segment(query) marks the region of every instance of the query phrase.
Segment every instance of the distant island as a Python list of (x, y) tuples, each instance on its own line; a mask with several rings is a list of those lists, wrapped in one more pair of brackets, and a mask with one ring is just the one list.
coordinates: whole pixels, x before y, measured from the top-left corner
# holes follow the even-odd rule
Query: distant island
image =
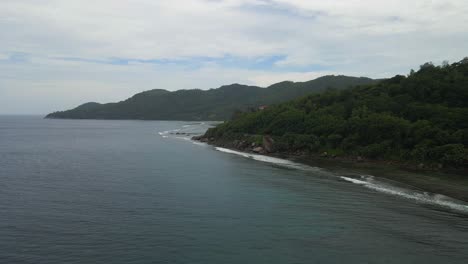
[(378, 81), (365, 77), (332, 76), (325, 76), (306, 82), (293, 82), (287, 81), (274, 84), (266, 88), (237, 84), (227, 85), (216, 89), (206, 90), (195, 89), (191, 90), (180, 90), (172, 92), (166, 90), (158, 89), (142, 92), (124, 101), (113, 103), (101, 104), (93, 102), (86, 103), (71, 110), (55, 112), (47, 115), (46, 118), (78, 119), (126, 119), (149, 120), (181, 120), (192, 121), (199, 120), (208, 121), (213, 120), (218, 121), (227, 120), (237, 113), (248, 110), (252, 110), (289, 100), (309, 94), (323, 91), (327, 89), (343, 89), (358, 85), (372, 84)]
[(208, 130), (205, 135), (195, 138), (215, 145), (263, 154), (281, 153), (291, 155), (313, 155), (331, 158), (348, 158), (356, 161), (369, 160), (381, 160), (392, 162), (414, 164), (421, 168), (468, 168), (468, 57), (460, 62), (438, 66), (429, 63), (423, 64), (417, 72), (413, 71), (407, 76), (399, 75), (377, 83), (361, 84), (349, 89), (331, 90), (293, 100), (256, 111), (240, 113), (231, 120)]

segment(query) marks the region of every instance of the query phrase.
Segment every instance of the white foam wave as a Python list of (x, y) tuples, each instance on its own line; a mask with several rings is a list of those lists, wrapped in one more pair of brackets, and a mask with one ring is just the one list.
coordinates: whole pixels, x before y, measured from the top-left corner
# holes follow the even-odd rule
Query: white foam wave
[[(461, 201), (439, 194), (434, 194), (400, 187), (380, 181), (374, 179), (374, 177), (370, 175), (362, 175), (361, 178), (355, 178), (340, 176), (339, 177), (344, 180), (352, 183), (357, 184), (376, 191), (388, 194), (402, 197), (422, 203), (436, 205), (467, 213), (468, 213), (468, 205)], [(288, 160), (262, 155), (242, 152), (220, 147), (215, 147), (215, 149), (221, 152), (232, 154), (259, 161), (269, 163), (280, 166), (295, 169), (313, 171), (324, 173), (329, 173), (319, 168), (305, 165)], [(158, 133), (164, 138), (168, 138), (170, 135), (180, 131), (182, 129), (175, 129), (159, 132)], [(171, 138), (176, 138), (191, 141), (190, 137), (171, 136)], [(202, 142), (192, 141), (193, 144), (203, 146), (208, 146), (208, 144)], [(182, 127), (188, 127), (193, 125), (186, 125)], [(206, 123), (200, 123), (200, 125), (204, 125)]]
[(175, 129), (173, 130), (169, 130), (158, 132), (158, 134), (164, 138), (165, 138), (169, 137), (166, 135), (170, 134), (180, 131), (180, 129)]
[[(404, 188), (376, 180), (372, 175), (362, 175), (361, 178), (355, 178), (340, 176), (340, 178), (346, 181), (363, 186), (376, 191), (388, 194), (402, 197), (422, 203), (436, 205), (463, 212), (468, 214), (468, 205), (467, 205), (461, 201), (439, 194), (433, 194), (426, 192)], [(313, 167), (297, 163), (284, 159), (255, 154), (246, 153), (220, 147), (216, 147), (215, 149), (222, 152), (233, 154), (263, 162), (273, 163), (273, 164), (295, 169), (308, 170), (323, 171), (319, 168)]]
[(417, 201), (422, 203), (429, 204), (433, 204), (445, 207), (466, 213), (468, 213), (468, 206), (461, 201), (439, 194), (435, 194), (414, 190), (406, 189), (390, 185), (377, 181), (372, 177), (367, 176), (363, 176), (359, 179), (342, 176), (339, 177), (346, 181), (363, 186), (370, 189), (387, 194), (394, 195)]
[(215, 147), (216, 150), (223, 152), (237, 155), (259, 161), (264, 162), (286, 167), (295, 169), (308, 170), (321, 170), (318, 168), (309, 166), (297, 163), (289, 160), (272, 157), (268, 156), (241, 152), (229, 149), (219, 147)]

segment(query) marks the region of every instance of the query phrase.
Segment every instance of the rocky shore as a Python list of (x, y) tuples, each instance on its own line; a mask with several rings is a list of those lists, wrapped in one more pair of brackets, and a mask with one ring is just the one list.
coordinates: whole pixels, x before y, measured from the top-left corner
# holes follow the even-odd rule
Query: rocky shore
[[(280, 151), (276, 148), (274, 139), (268, 135), (248, 135), (244, 135), (246, 139), (236, 139), (232, 140), (220, 139), (204, 136), (206, 135), (193, 136), (192, 140), (203, 142), (208, 144), (232, 149), (244, 152), (275, 156), (288, 157), (302, 157), (302, 159), (309, 157), (315, 158), (321, 158), (331, 160), (336, 160), (361, 163), (368, 163), (386, 165), (392, 165), (416, 171), (446, 171), (452, 173), (468, 175), (468, 172), (466, 168), (455, 168), (445, 167), (440, 163), (433, 163), (429, 164), (421, 163), (417, 163), (409, 161), (385, 160), (368, 159), (362, 156), (344, 155), (339, 156), (325, 151), (320, 153), (314, 153), (298, 150), (284, 150)], [(260, 139), (254, 140), (250, 139), (253, 137), (260, 137)]]
[(276, 153), (274, 146), (274, 140), (269, 136), (262, 136), (262, 143), (256, 142), (252, 142), (245, 140), (240, 140), (238, 139), (230, 141), (222, 140), (217, 140), (213, 137), (208, 138), (203, 135), (201, 136), (196, 136), (192, 137), (192, 140), (203, 142), (213, 145), (234, 149), (244, 152), (256, 153), (265, 155), (270, 154)]
[[(231, 140), (221, 139), (201, 135), (192, 137), (192, 140), (206, 143), (210, 145), (231, 149), (243, 152), (270, 156), (287, 159), (313, 166), (317, 166), (327, 168), (337, 168), (355, 170), (358, 172), (367, 173), (413, 186), (430, 192), (443, 194), (463, 201), (468, 202), (468, 173), (467, 169), (446, 168), (436, 165), (416, 164), (408, 162), (383, 160), (370, 160), (360, 156), (337, 156), (325, 152), (318, 154), (313, 154), (302, 151), (278, 151), (275, 147), (275, 142), (273, 138), (269, 136), (263, 136), (255, 141), (243, 139), (235, 139)], [(252, 135), (246, 135), (246, 138), (252, 138)]]
[[(219, 139), (212, 137), (206, 137), (205, 135), (193, 136), (192, 140), (206, 143), (211, 145), (237, 150), (242, 152), (273, 156), (276, 157), (297, 159), (304, 160), (308, 158), (334, 160), (349, 161), (362, 163), (369, 162), (375, 163), (380, 161), (372, 161), (360, 156), (339, 156), (325, 152), (318, 154), (313, 154), (300, 150), (282, 151), (278, 151), (275, 145), (275, 140), (269, 135), (261, 136), (261, 140), (257, 140), (257, 142), (252, 142), (252, 140), (240, 139), (229, 140)], [(385, 163), (389, 164), (396, 163), (391, 161), (386, 161)], [(419, 169), (423, 169), (424, 165), (419, 164)], [(253, 135), (245, 135), (247, 138)], [(427, 170), (430, 167), (426, 167)]]

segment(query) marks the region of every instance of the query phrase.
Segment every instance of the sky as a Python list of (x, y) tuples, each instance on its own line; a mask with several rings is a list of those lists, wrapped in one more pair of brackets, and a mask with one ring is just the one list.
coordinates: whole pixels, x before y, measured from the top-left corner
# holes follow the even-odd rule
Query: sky
[(304, 81), (331, 74), (384, 78), (407, 73), (425, 62), (459, 61), (468, 55), (468, 1), (462, 0), (209, 0), (0, 0), (0, 114), (42, 114), (75, 107), (82, 103), (92, 101), (105, 103), (122, 100), (144, 90), (157, 89), (173, 90), (198, 88), (209, 89), (232, 83), (266, 86), (283, 80)]

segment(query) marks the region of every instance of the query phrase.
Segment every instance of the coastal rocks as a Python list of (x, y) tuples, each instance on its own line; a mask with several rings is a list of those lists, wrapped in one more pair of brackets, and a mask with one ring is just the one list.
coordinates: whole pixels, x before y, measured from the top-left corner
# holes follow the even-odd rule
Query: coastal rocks
[(247, 148), (248, 146), (248, 142), (247, 142), (243, 140), (236, 146), (240, 149), (243, 150)]
[(264, 151), (263, 147), (256, 147), (252, 149), (253, 152), (258, 153), (264, 153)]
[(203, 142), (206, 143), (210, 141), (214, 141), (214, 138), (207, 138), (203, 136), (205, 135), (202, 135), (198, 136), (194, 136), (190, 139), (197, 141)]
[(264, 150), (268, 153), (270, 153), (274, 152), (274, 140), (270, 136), (266, 135), (263, 137), (263, 141), (262, 143)]
[(204, 143), (213, 142), (215, 141), (215, 138), (213, 137), (208, 138), (203, 135), (198, 135), (200, 136), (194, 136), (190, 139), (197, 141), (204, 142)]
[(223, 147), (235, 149), (240, 151), (249, 152), (260, 154), (266, 154), (274, 152), (274, 140), (269, 136), (264, 136), (262, 139), (262, 143), (252, 142), (250, 138), (242, 139), (236, 139), (231, 141), (227, 140), (222, 140), (212, 137), (206, 137), (204, 134), (199, 136), (192, 136), (192, 140), (198, 141)]
[(328, 157), (328, 152), (322, 152), (324, 153), (320, 154), (320, 157)]
[(204, 138), (203, 135), (198, 135), (200, 136), (194, 136), (193, 135), (192, 140), (198, 141), (201, 141), (202, 138)]
[(249, 147), (249, 143), (247, 141), (243, 140), (234, 140), (232, 143), (232, 147), (233, 147), (240, 150), (244, 150), (248, 148)]

